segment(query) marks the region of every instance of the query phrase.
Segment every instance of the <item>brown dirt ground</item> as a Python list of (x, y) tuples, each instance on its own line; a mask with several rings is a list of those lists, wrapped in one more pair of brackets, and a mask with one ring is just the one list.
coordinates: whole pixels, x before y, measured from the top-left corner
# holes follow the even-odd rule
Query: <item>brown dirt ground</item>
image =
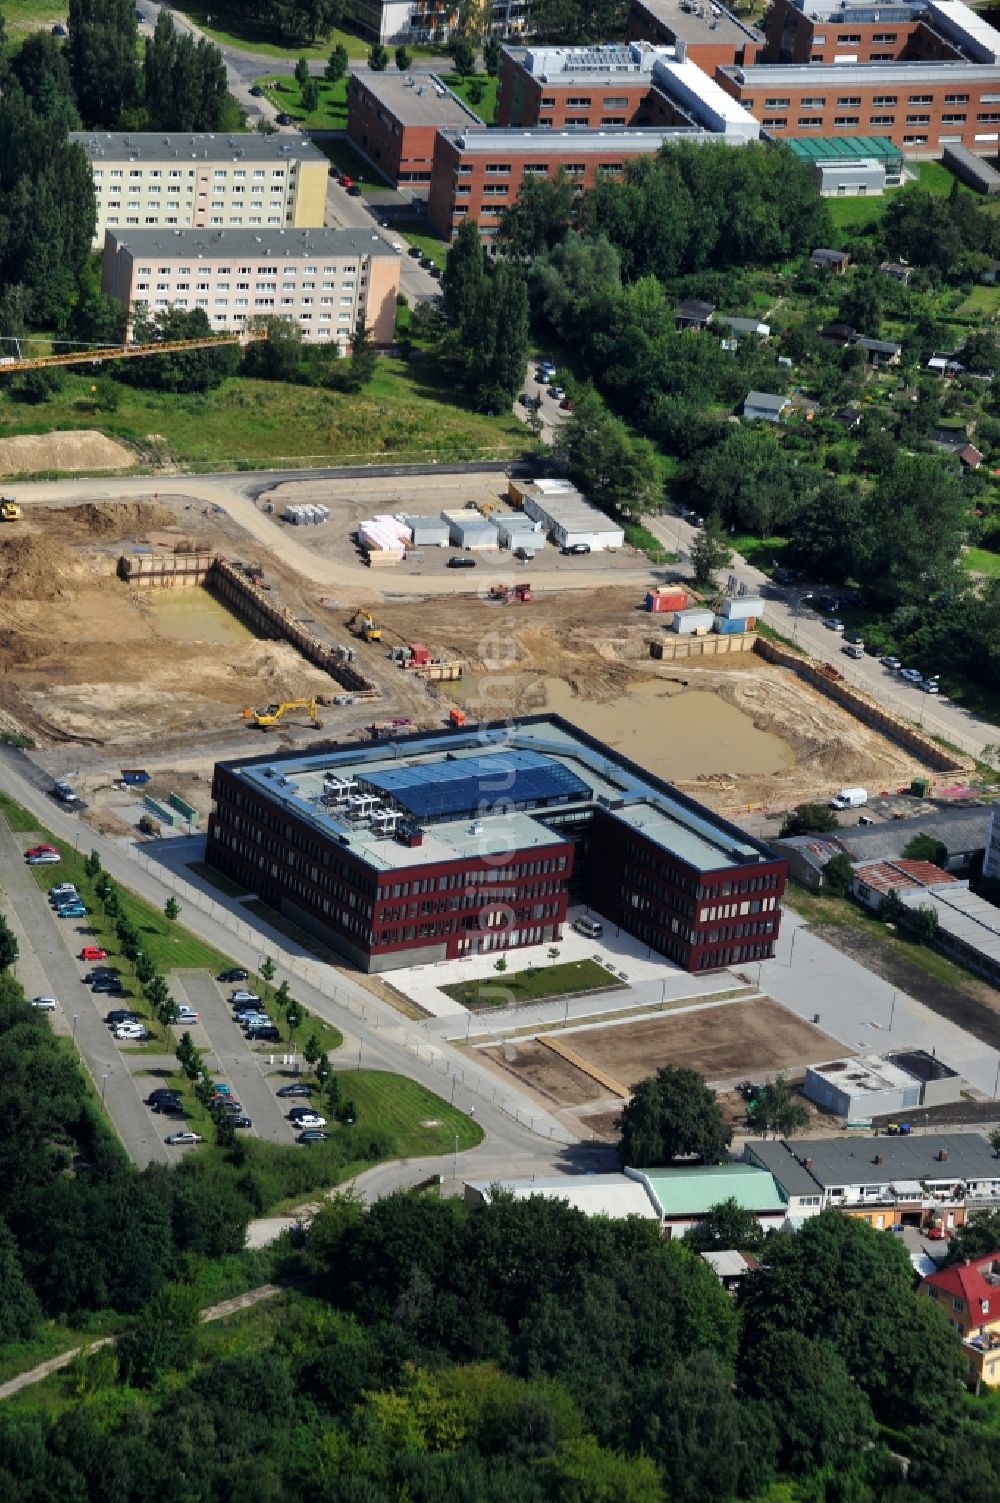
[[(771, 999), (764, 998), (730, 1003), (667, 1017), (640, 1019), (629, 1023), (568, 1031), (563, 1035), (581, 1057), (628, 1085), (669, 1064), (696, 1069), (709, 1081), (724, 1081), (740, 1076), (799, 1069), (816, 1060), (843, 1054), (842, 1046)], [(564, 1106), (575, 1106), (607, 1095), (594, 1080), (531, 1039), (482, 1052), (529, 1085)]]
[(0, 440), (0, 474), (7, 476), (35, 474), (47, 471), (84, 472), (129, 470), (136, 461), (133, 453), (124, 445), (94, 431), (77, 430), (39, 435), (21, 435)]

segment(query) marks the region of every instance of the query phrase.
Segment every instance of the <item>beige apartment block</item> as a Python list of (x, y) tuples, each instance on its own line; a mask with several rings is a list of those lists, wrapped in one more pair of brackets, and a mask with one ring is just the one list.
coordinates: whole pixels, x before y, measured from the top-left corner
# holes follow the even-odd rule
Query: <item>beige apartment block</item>
[(364, 229), (320, 229), (107, 230), (103, 259), (102, 289), (128, 309), (130, 327), (140, 304), (155, 315), (170, 308), (204, 309), (215, 332), (239, 332), (252, 320), (276, 315), (296, 320), (308, 342), (335, 341), (346, 353), (353, 331), (362, 315), (378, 345), (392, 342), (400, 277), (400, 255), (378, 234)]
[(308, 137), (294, 134), (130, 133), (75, 132), (69, 138), (82, 147), (90, 163), (94, 182), (97, 212), (94, 246), (102, 246), (106, 230), (165, 228), (242, 228), (321, 227), (324, 223), (329, 163)]

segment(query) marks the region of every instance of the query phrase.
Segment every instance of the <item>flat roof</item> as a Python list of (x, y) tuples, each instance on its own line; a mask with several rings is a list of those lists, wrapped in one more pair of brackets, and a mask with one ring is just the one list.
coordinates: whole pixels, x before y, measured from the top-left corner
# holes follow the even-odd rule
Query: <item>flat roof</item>
[(901, 902), (908, 908), (930, 907), (936, 912), (941, 931), (986, 957), (1000, 960), (1000, 909), (971, 891), (967, 883), (956, 882), (945, 887), (907, 891), (899, 894)]
[(531, 750), (513, 750), (482, 757), (469, 756), (428, 765), (403, 765), (365, 774), (365, 785), (381, 791), (418, 820), (474, 817), (482, 806), (484, 789), (496, 788), (501, 802), (544, 805), (589, 797), (590, 789), (571, 768), (551, 757)]
[[(857, 1139), (847, 1138), (795, 1139), (793, 1144), (752, 1144), (752, 1150), (764, 1161), (762, 1149), (779, 1150), (802, 1166), (805, 1159), (810, 1160), (808, 1172), (816, 1183), (825, 1188), (921, 1181), (950, 1183), (960, 1180), (1000, 1180), (1000, 1163), (986, 1138), (979, 1133), (931, 1132), (927, 1134)], [(784, 1183), (782, 1170), (776, 1166), (772, 1172)], [(782, 1164), (780, 1153), (775, 1153), (776, 1163)], [(943, 1151), (948, 1155), (943, 1161), (937, 1156)], [(883, 1161), (879, 1164), (873, 1163), (877, 1155)]]
[(275, 164), (298, 159), (327, 164), (327, 158), (307, 135), (303, 134), (245, 132), (241, 133), (125, 132), (75, 131), (69, 134), (70, 142), (80, 145), (91, 161), (145, 161), (154, 162), (207, 161), (262, 162)]
[(799, 1161), (784, 1142), (755, 1139), (745, 1144), (744, 1153), (748, 1158), (760, 1163), (770, 1171), (787, 1196), (818, 1196), (820, 1184)]
[(938, 83), (942, 84), (988, 82), (1000, 80), (1000, 67), (964, 62), (942, 61), (933, 62), (904, 61), (888, 64), (822, 64), (726, 65), (721, 71), (745, 88), (765, 87), (771, 94), (784, 87), (806, 87), (810, 88), (888, 85), (903, 89), (919, 83)]
[(372, 231), (345, 228), (235, 228), (213, 229), (187, 228), (175, 230), (164, 227), (145, 230), (107, 229), (107, 239), (136, 256), (167, 258), (274, 257), (300, 258), (309, 255), (342, 257), (346, 256), (399, 258), (400, 254), (380, 235)]
[(602, 1215), (617, 1219), (636, 1216), (649, 1220), (659, 1220), (659, 1216), (644, 1186), (621, 1173), (570, 1175), (499, 1181), (472, 1180), (465, 1183), (488, 1200), (498, 1191), (509, 1194), (519, 1201), (536, 1197), (558, 1200), (588, 1215)]
[(587, 46), (553, 46), (507, 47), (503, 50), (530, 75), (553, 85), (580, 83), (648, 83), (653, 63), (658, 56), (674, 54), (671, 46), (657, 46), (648, 42), (628, 42)]
[[(557, 715), (537, 715), (503, 722), (404, 735), (389, 743), (329, 745), (308, 752), (264, 755), (219, 764), (378, 871), (479, 856), (491, 861), (512, 849), (538, 849), (564, 841), (546, 822), (566, 807), (600, 808), (609, 816), (636, 830), (700, 873), (776, 860), (765, 844), (752, 840), (738, 828)], [(336, 781), (356, 782), (355, 796), (372, 788), (371, 799), (391, 803), (376, 782), (379, 776), (389, 790), (391, 774), (420, 765), (426, 785), (433, 786), (435, 771), (459, 763), (475, 766), (482, 814), (462, 815), (423, 826), (423, 844), (411, 847), (365, 819), (363, 809), (333, 802)], [(510, 809), (509, 763), (513, 752), (541, 753), (544, 765), (560, 764), (561, 804)], [(420, 824), (415, 814), (403, 822)]]
[(721, 45), (735, 41), (751, 41), (762, 44), (765, 39), (761, 32), (741, 21), (729, 10), (708, 0), (632, 0), (633, 9), (645, 12), (657, 22), (669, 28), (675, 36), (690, 42), (713, 43)]
[(928, 17), (946, 37), (966, 47), (981, 60), (988, 58), (1000, 58), (1000, 33), (981, 16), (960, 0), (929, 0), (927, 7)]
[(713, 1207), (732, 1197), (741, 1208), (751, 1211), (784, 1211), (786, 1203), (770, 1171), (745, 1162), (735, 1161), (716, 1165), (685, 1166), (625, 1171), (631, 1176), (641, 1177), (647, 1184), (664, 1217), (703, 1215)]
[(756, 123), (746, 107), (690, 59), (663, 58), (657, 61), (653, 69), (654, 82), (672, 98), (677, 97), (682, 104), (700, 106), (710, 115), (745, 129), (749, 123)]
[(666, 143), (677, 140), (719, 139), (712, 132), (694, 127), (616, 127), (561, 129), (540, 126), (530, 128), (484, 127), (476, 129), (443, 129), (438, 133), (466, 153), (496, 155), (500, 153), (533, 154), (564, 153), (571, 149), (585, 154), (613, 150), (653, 152)]
[(402, 125), (447, 125), (473, 122), (482, 123), (481, 118), (435, 75), (412, 75), (391, 71), (375, 72), (368, 70), (361, 74), (351, 72), (351, 78), (355, 79), (389, 111)]
[(849, 1095), (857, 1095), (866, 1092), (905, 1088), (913, 1085), (913, 1076), (889, 1057), (875, 1054), (861, 1057), (849, 1057), (809, 1067), (812, 1074)]

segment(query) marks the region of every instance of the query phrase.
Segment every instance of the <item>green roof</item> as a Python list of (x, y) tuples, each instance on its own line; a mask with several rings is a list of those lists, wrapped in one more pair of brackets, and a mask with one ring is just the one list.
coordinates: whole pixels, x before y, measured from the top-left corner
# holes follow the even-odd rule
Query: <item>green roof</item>
[(705, 1214), (709, 1209), (728, 1199), (734, 1199), (741, 1208), (751, 1211), (782, 1211), (786, 1203), (771, 1172), (741, 1161), (717, 1165), (663, 1168), (642, 1171), (665, 1217)]
[(815, 163), (850, 160), (873, 159), (881, 162), (902, 160), (902, 151), (888, 137), (880, 136), (833, 137), (818, 136), (791, 140), (785, 143), (796, 156)]

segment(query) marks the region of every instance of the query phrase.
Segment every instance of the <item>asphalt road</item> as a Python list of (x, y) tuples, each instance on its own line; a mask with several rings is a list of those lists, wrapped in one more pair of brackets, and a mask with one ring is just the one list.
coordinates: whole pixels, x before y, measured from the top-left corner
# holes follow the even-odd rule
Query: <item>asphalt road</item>
[(85, 967), (71, 952), (89, 941), (87, 920), (58, 920), (22, 855), (22, 845), (9, 829), (6, 820), (0, 819), (0, 856), (6, 900), (17, 919), (22, 956), (17, 969), (29, 995), (53, 995), (59, 1002), (60, 1031), (73, 1036), (99, 1093), (103, 1093), (106, 1109), (128, 1152), (139, 1166), (167, 1160), (167, 1151), (139, 1091), (143, 1088), (132, 1078), (128, 1064), (103, 1019), (107, 1009), (120, 1004), (101, 995), (95, 996), (81, 983)]

